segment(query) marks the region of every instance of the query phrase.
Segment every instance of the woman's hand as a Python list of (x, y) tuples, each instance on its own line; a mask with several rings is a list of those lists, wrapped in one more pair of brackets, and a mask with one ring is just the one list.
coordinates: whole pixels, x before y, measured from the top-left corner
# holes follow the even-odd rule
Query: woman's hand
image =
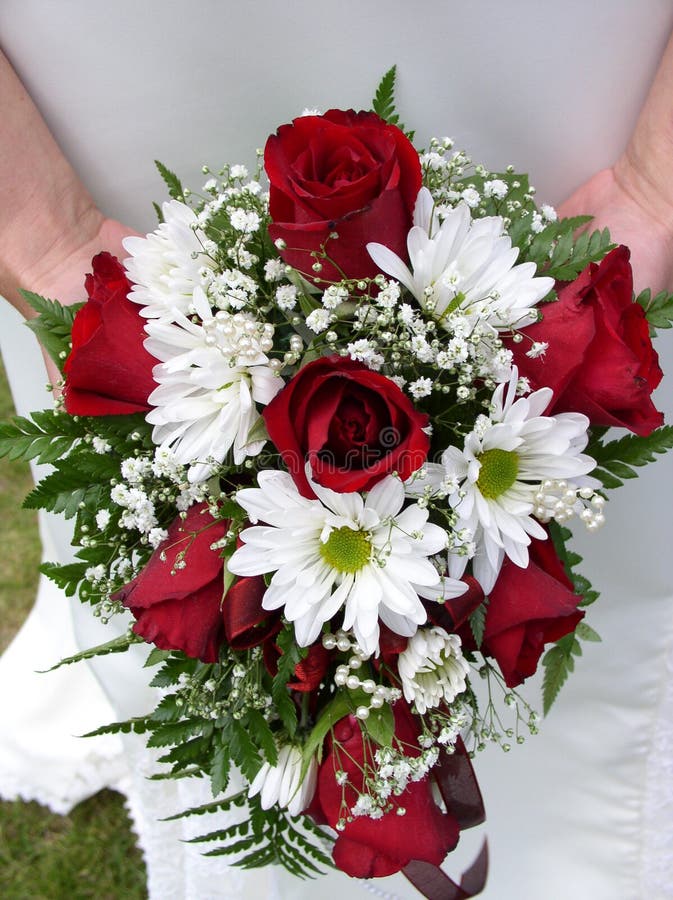
[(627, 148), (615, 165), (598, 173), (578, 189), (558, 210), (562, 216), (589, 214), (595, 216), (590, 228), (609, 228), (613, 241), (630, 246), (635, 288), (638, 292), (648, 285), (655, 293), (662, 290), (673, 291), (673, 35), (668, 44)]
[(41, 258), (32, 269), (27, 267), (21, 275), (21, 283), (28, 289), (45, 297), (58, 300), (65, 305), (86, 299), (84, 284), (85, 275), (91, 271), (91, 261), (96, 254), (105, 250), (123, 260), (128, 254), (123, 249), (122, 242), (125, 237), (137, 233), (118, 221), (103, 218), (95, 209), (92, 214), (91, 225), (99, 225), (95, 231), (90, 227), (70, 235), (70, 245), (67, 249), (61, 246), (55, 249), (53, 255)]
[(655, 293), (662, 290), (673, 291), (673, 208), (667, 212), (660, 195), (654, 203), (644, 195), (628, 160), (624, 157), (614, 167), (600, 171), (582, 186), (558, 208), (559, 215), (564, 217), (586, 214), (595, 216), (588, 227), (601, 229), (608, 227), (614, 243), (627, 245), (631, 251), (631, 259), (634, 275), (634, 288), (637, 293), (647, 286)]

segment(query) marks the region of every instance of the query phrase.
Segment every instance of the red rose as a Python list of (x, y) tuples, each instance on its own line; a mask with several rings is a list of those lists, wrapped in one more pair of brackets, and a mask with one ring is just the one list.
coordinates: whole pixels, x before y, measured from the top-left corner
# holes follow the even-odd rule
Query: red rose
[(549, 412), (583, 412), (595, 426), (624, 426), (639, 435), (647, 435), (663, 423), (663, 416), (654, 406), (650, 396), (661, 380), (662, 373), (650, 339), (648, 324), (641, 306), (632, 300), (632, 277), (628, 248), (620, 246), (607, 255), (599, 265), (591, 264), (573, 281), (560, 289), (558, 301), (542, 306), (543, 320), (525, 330), (532, 340), (550, 343), (546, 353), (537, 359), (526, 357), (527, 342), (512, 346), (520, 374), (529, 378), (533, 387), (550, 386), (555, 392)]
[(573, 593), (573, 588), (550, 540), (543, 541), (532, 539), (529, 549), (530, 561), (528, 567), (524, 569), (505, 559), (496, 583), (489, 596), (481, 652), (496, 659), (507, 685), (514, 688), (535, 672), (545, 644), (556, 641), (573, 631), (585, 613), (576, 608), (582, 598)]
[[(407, 234), (412, 224), (413, 209), (421, 184), (421, 169), (418, 154), (403, 132), (371, 112), (329, 110), (324, 116), (303, 116), (282, 127), (268, 139), (265, 150), (265, 167), (270, 183), (270, 235), (273, 240), (282, 239), (286, 246), (281, 252), (282, 258), (312, 281), (339, 281), (344, 277), (358, 279), (375, 276), (379, 271), (365, 250), (368, 242), (380, 242), (405, 259)], [(322, 260), (322, 270), (316, 274), (312, 268), (316, 258), (310, 254), (325, 245), (329, 260)], [(338, 239), (329, 238), (336, 231)]]
[[(167, 538), (155, 551), (141, 573), (116, 595), (136, 618), (133, 631), (163, 650), (181, 650), (189, 656), (207, 662), (216, 662), (224, 636), (223, 618), (220, 611), (223, 598), (223, 562), (217, 551), (211, 550), (211, 544), (224, 536), (229, 522), (213, 519), (208, 512), (206, 503), (199, 503), (190, 508), (184, 521), (178, 517), (170, 526)], [(175, 567), (182, 560), (185, 567)]]
[(361, 363), (334, 355), (316, 360), (303, 367), (264, 409), (263, 415), (270, 438), (278, 449), (300, 492), (307, 497), (313, 496), (305, 475), (305, 460), (310, 460), (313, 480), (326, 487), (344, 493), (371, 489), (374, 484), (393, 471), (397, 471), (404, 480), (425, 463), (429, 447), (429, 437), (423, 432), (429, 417), (418, 412), (409, 399), (390, 379), (369, 369)]
[(93, 273), (86, 276), (85, 283), (88, 299), (84, 306), (76, 313), (72, 330), (72, 349), (64, 365), (66, 410), (73, 415), (96, 416), (134, 413), (150, 410), (147, 399), (156, 386), (151, 371), (158, 361), (145, 350), (143, 343), (146, 336), (138, 305), (126, 299), (131, 287), (119, 259), (104, 251), (92, 259)]
[[(336, 866), (350, 876), (360, 878), (383, 877), (400, 871), (414, 859), (439, 867), (448, 852), (456, 846), (459, 835), (459, 822), (452, 816), (441, 812), (434, 799), (428, 776), (421, 780), (410, 783), (401, 795), (389, 797), (392, 809), (376, 820), (366, 816), (353, 817), (338, 834), (333, 850), (333, 858)], [(319, 770), (316, 794), (307, 812), (318, 822), (334, 828), (340, 819), (345, 818), (344, 804), (352, 808), (363, 789), (365, 756), (370, 767), (374, 765), (371, 742), (365, 743), (360, 724), (353, 715), (335, 724), (331, 747)], [(417, 745), (418, 734), (406, 704), (399, 702), (394, 705), (396, 742), (403, 742), (405, 756), (416, 756), (421, 753)], [(338, 769), (348, 773), (348, 783), (343, 786), (337, 783), (335, 773)], [(397, 813), (398, 807), (407, 811), (401, 818)]]
[[(275, 629), (277, 617), (263, 610), (260, 604), (266, 587), (263, 578), (243, 578), (235, 582), (224, 597), (224, 563), (217, 550), (212, 550), (211, 545), (223, 537), (229, 525), (228, 520), (214, 520), (207, 510), (207, 503), (199, 503), (190, 508), (185, 519), (176, 519), (169, 528), (167, 538), (155, 551), (139, 575), (115, 595), (137, 618), (132, 630), (161, 649), (183, 651), (186, 655), (210, 663), (218, 662), (220, 646), (226, 641), (237, 650), (258, 645)], [(185, 567), (175, 566), (184, 560)]]

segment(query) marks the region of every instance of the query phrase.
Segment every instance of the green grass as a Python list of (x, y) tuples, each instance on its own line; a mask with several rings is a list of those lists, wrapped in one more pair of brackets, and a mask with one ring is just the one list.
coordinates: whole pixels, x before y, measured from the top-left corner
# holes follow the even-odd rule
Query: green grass
[[(5, 900), (138, 900), (146, 897), (144, 866), (132, 834), (121, 796), (111, 791), (104, 791), (75, 808), (69, 816), (56, 816), (36, 803), (0, 802), (0, 896)], [(0, 554), (0, 652), (6, 647), (20, 626), (34, 601), (40, 552), (35, 513), (20, 508), (22, 500), (32, 485), (28, 465), (0, 459), (0, 536), (4, 553)], [(8, 418), (13, 410), (4, 371), (0, 365), (0, 420)]]
[[(32, 484), (28, 465), (15, 463), (2, 459), (0, 463), (0, 538), (3, 551), (0, 557), (0, 652), (4, 649), (20, 626), (34, 600), (37, 581), (37, 570), (40, 560), (40, 549), (37, 534), (37, 516), (35, 511), (20, 509), (22, 501)], [(8, 419), (14, 412), (4, 370), (0, 365), (0, 421)]]

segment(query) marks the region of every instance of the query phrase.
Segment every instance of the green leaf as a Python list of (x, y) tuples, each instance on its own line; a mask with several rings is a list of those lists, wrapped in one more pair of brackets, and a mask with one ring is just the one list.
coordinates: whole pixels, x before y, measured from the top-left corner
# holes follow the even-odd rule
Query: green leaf
[(370, 713), (368, 717), (364, 722), (364, 726), (367, 732), (374, 741), (381, 747), (391, 747), (395, 728), (394, 716), (392, 708), (389, 704), (385, 703), (380, 709), (370, 708)]
[(105, 725), (83, 735), (81, 737), (92, 737), (111, 734), (128, 734), (130, 733), (143, 734), (150, 730), (150, 721), (149, 717), (137, 717), (121, 722), (113, 723)]
[(651, 290), (648, 288), (638, 295), (635, 300), (643, 309), (650, 326), (651, 333), (656, 334), (656, 328), (668, 329), (673, 325), (673, 295), (665, 291), (660, 292), (653, 297), (651, 295)]
[(292, 625), (288, 625), (278, 634), (276, 642), (282, 653), (278, 661), (278, 670), (272, 681), (272, 697), (278, 714), (290, 737), (295, 736), (297, 725), (297, 714), (295, 705), (291, 697), (287, 683), (294, 679), (295, 667), (308, 652), (307, 648), (299, 648), (296, 643)]
[(182, 714), (182, 708), (178, 706), (176, 695), (172, 694), (163, 697), (151, 715), (151, 719), (155, 722), (173, 722), (179, 720)]
[(168, 650), (162, 650), (157, 647), (154, 647), (149, 654), (144, 665), (145, 668), (150, 668), (163, 662), (170, 658), (172, 651)]
[(84, 578), (88, 564), (85, 562), (62, 565), (54, 563), (46, 562), (39, 567), (39, 571), (45, 575), (63, 590), (68, 597), (74, 596), (80, 583)]
[[(216, 830), (194, 838), (189, 839), (188, 843), (202, 843), (211, 842), (217, 840), (228, 840), (234, 837), (243, 836), (249, 833), (250, 829), (250, 822), (248, 820), (235, 823), (225, 828)], [(254, 841), (254, 837), (251, 839)]]
[(193, 674), (199, 666), (199, 661), (182, 656), (174, 656), (167, 660), (160, 670), (156, 673), (150, 684), (154, 687), (168, 687), (178, 684), (183, 674), (189, 676)]
[(178, 176), (159, 161), (155, 159), (155, 164), (168, 189), (169, 196), (174, 199), (184, 202), (184, 189)]
[(262, 763), (257, 748), (240, 722), (230, 719), (225, 730), (229, 740), (229, 751), (233, 760), (247, 779), (251, 782), (261, 767)]
[(372, 102), (372, 109), (383, 119), (393, 124), (397, 122), (398, 118), (395, 114), (395, 102), (394, 95), (395, 91), (396, 69), (396, 65), (393, 65), (383, 76), (376, 90), (375, 96)]
[(547, 526), (555, 549), (572, 583), (575, 593), (584, 598), (579, 605), (585, 607), (590, 605), (598, 599), (599, 594), (592, 586), (588, 579), (576, 571), (576, 567), (583, 561), (581, 556), (567, 547), (567, 542), (572, 536), (572, 531), (552, 520)]
[(162, 821), (173, 821), (195, 815), (199, 816), (221, 811), (226, 812), (233, 808), (239, 808), (245, 806), (247, 802), (247, 788), (227, 798), (214, 801), (195, 807), (190, 808), (174, 815), (162, 819)]
[(160, 762), (172, 764), (175, 772), (194, 765), (199, 766), (203, 771), (204, 761), (210, 757), (212, 745), (212, 739), (210, 734), (202, 737), (197, 737), (182, 743), (174, 747), (159, 759)]
[(31, 418), (15, 417), (12, 422), (0, 424), (0, 457), (6, 456), (10, 459), (35, 460), (39, 463), (53, 463), (71, 450), (72, 446), (85, 435), (85, 428), (83, 422), (64, 413), (49, 410), (31, 413)]
[(477, 648), (481, 647), (483, 640), (488, 603), (488, 597), (485, 597), (484, 600), (470, 616), (469, 619), (470, 628), (474, 637)]
[(663, 426), (647, 436), (641, 436), (630, 434), (619, 439), (604, 444), (600, 442), (593, 444), (590, 449), (591, 454), (597, 462), (598, 466), (592, 473), (607, 488), (620, 487), (626, 479), (638, 477), (634, 467), (643, 466), (654, 461), (657, 454), (663, 454), (673, 447), (673, 426)]
[(321, 760), (324, 740), (335, 724), (354, 710), (353, 699), (346, 690), (340, 690), (334, 697), (323, 709), (308, 738), (305, 742), (303, 750), (302, 771), (302, 779), (308, 770), (311, 758), (315, 755), (319, 763)]
[(212, 756), (209, 772), (213, 794), (217, 796), (225, 791), (229, 781), (231, 767), (231, 763), (228, 748), (223, 745), (219, 745)]
[(24, 508), (40, 508), (57, 513), (63, 512), (66, 518), (71, 518), (76, 514), (81, 503), (95, 511), (102, 505), (105, 495), (109, 493), (109, 480), (119, 474), (118, 461), (113, 457), (84, 451), (77, 454), (76, 459), (69, 457), (56, 463), (55, 471), (42, 480), (35, 489), (28, 494), (24, 501)]
[[(207, 857), (215, 857), (225, 855), (233, 855), (249, 849), (255, 845), (255, 837), (251, 836), (236, 841), (214, 850), (206, 851), (203, 855)], [(191, 839), (191, 842), (196, 842), (200, 839)]]
[[(526, 260), (535, 262), (538, 267), (542, 269), (549, 264), (550, 256), (555, 250), (555, 244), (565, 232), (572, 236), (575, 230), (591, 221), (591, 216), (579, 216), (548, 223), (542, 231), (535, 235), (531, 243), (525, 250)], [(525, 229), (529, 231), (528, 222)]]
[(585, 641), (594, 642), (601, 642), (601, 638), (599, 634), (585, 622), (581, 621), (577, 626), (575, 632), (578, 638)]
[(372, 109), (383, 119), (390, 124), (394, 125), (404, 132), (411, 142), (415, 136), (413, 131), (407, 131), (405, 127), (400, 121), (395, 108), (395, 97), (396, 65), (393, 65), (383, 76), (377, 88), (372, 104)]
[(239, 857), (228, 860), (230, 864), (249, 869), (275, 864), (282, 865), (298, 878), (312, 877), (323, 872), (314, 862), (332, 869), (333, 863), (324, 850), (331, 840), (306, 817), (291, 817), (287, 812), (275, 806), (263, 811), (259, 804), (259, 797), (248, 799), (249, 821), (231, 825), (225, 829), (211, 832), (196, 839), (196, 843), (222, 840), (224, 845), (206, 852), (207, 856)]
[(568, 676), (574, 669), (574, 657), (581, 655), (581, 648), (579, 642), (573, 633), (565, 636), (546, 652), (542, 662), (544, 668), (543, 689), (543, 706), (544, 714), (547, 715), (559, 693)]
[(144, 639), (132, 633), (127, 633), (107, 642), (65, 658), (47, 670), (38, 670), (42, 673), (54, 671), (60, 667), (96, 657), (125, 651), (134, 644), (143, 642)]
[(263, 752), (264, 756), (270, 765), (276, 765), (278, 756), (277, 752), (277, 748), (274, 736), (266, 720), (260, 711), (255, 709), (250, 709), (246, 714), (245, 718), (248, 730), (256, 746)]
[(56, 301), (50, 300), (30, 291), (20, 291), (24, 298), (38, 314), (36, 318), (28, 320), (26, 324), (36, 336), (61, 372), (65, 361), (70, 349), (72, 326), (76, 313), (85, 304), (81, 303), (65, 306)]
[(186, 719), (176, 722), (169, 721), (155, 726), (152, 736), (147, 741), (147, 747), (160, 747), (184, 744), (185, 739), (195, 736), (204, 736), (209, 737), (212, 732), (213, 724), (197, 718), (198, 719)]
[(263, 417), (260, 416), (248, 432), (245, 446), (246, 446), (259, 441), (266, 441), (269, 437)]

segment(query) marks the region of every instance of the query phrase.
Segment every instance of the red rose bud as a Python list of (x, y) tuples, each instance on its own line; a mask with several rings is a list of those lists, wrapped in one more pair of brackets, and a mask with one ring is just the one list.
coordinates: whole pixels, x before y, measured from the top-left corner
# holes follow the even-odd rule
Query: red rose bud
[[(574, 630), (585, 613), (576, 608), (583, 598), (573, 593), (573, 588), (550, 540), (543, 541), (532, 539), (529, 549), (530, 562), (527, 568), (520, 568), (506, 558), (494, 587), (490, 594), (481, 649), (484, 654), (496, 659), (508, 687), (515, 687), (535, 672), (545, 644), (556, 641)], [(467, 644), (472, 640), (468, 625), (461, 631)]]
[(139, 306), (126, 298), (131, 288), (119, 259), (104, 251), (92, 259), (93, 274), (86, 275), (85, 286), (89, 299), (76, 314), (72, 330), (72, 349), (64, 365), (65, 387), (64, 397), (66, 410), (73, 415), (95, 416), (125, 414), (150, 410), (147, 399), (156, 386), (151, 373), (158, 361), (145, 350), (143, 343), (146, 336)]
[(223, 598), (223, 562), (218, 552), (211, 549), (212, 543), (221, 539), (226, 532), (229, 522), (222, 520), (214, 520), (207, 510), (207, 504), (203, 502), (190, 507), (185, 520), (177, 518), (169, 528), (167, 538), (155, 551), (138, 576), (115, 595), (132, 613), (136, 619), (133, 631), (158, 647), (167, 650), (181, 650), (189, 656), (207, 662), (217, 662), (224, 635), (223, 619), (220, 610)]
[(369, 369), (362, 363), (335, 355), (316, 360), (303, 367), (264, 409), (263, 416), (269, 435), (282, 457), (299, 491), (306, 497), (313, 497), (305, 472), (305, 461), (310, 460), (313, 479), (321, 485), (341, 493), (370, 490), (377, 482), (396, 470), (404, 481), (426, 462), (430, 441), (424, 430), (429, 418), (415, 409), (410, 399), (388, 378)]
[(206, 502), (191, 506), (185, 519), (177, 518), (169, 528), (167, 538), (154, 552), (140, 574), (113, 597), (130, 609), (136, 620), (133, 631), (161, 649), (182, 651), (187, 655), (207, 663), (218, 662), (220, 648), (225, 641), (236, 650), (259, 645), (278, 630), (280, 614), (263, 611), (261, 603), (265, 588), (263, 578), (239, 578), (224, 596), (224, 562), (218, 550), (210, 547), (224, 536), (229, 526), (229, 520), (212, 519)]
[(511, 345), (520, 375), (528, 378), (533, 389), (545, 386), (551, 387), (555, 393), (547, 415), (562, 412), (577, 412), (585, 414), (594, 426), (622, 426), (639, 435), (646, 436), (663, 423), (663, 416), (652, 403), (651, 394), (662, 378), (657, 355), (652, 346), (648, 324), (642, 307), (632, 300), (632, 275), (628, 248), (620, 246), (608, 254), (599, 265), (591, 263), (574, 281), (560, 288), (558, 301), (541, 306), (543, 321), (524, 329), (532, 341), (548, 342), (549, 346), (544, 355), (535, 359), (525, 356), (529, 341)]
[(280, 629), (281, 610), (270, 611), (263, 610), (262, 601), (267, 586), (262, 575), (253, 577), (241, 577), (231, 586), (226, 596), (226, 600), (222, 606), (222, 614), (227, 644), (235, 650), (247, 649), (260, 645)]
[(295, 666), (294, 673), (296, 681), (288, 682), (288, 688), (302, 692), (311, 692), (317, 689), (324, 678), (330, 663), (330, 653), (323, 647), (321, 641), (311, 645), (305, 658)]
[[(454, 817), (441, 811), (433, 797), (428, 776), (410, 783), (399, 796), (393, 795), (388, 799), (393, 808), (377, 820), (365, 815), (352, 817), (339, 832), (332, 852), (336, 866), (350, 876), (360, 878), (382, 877), (401, 871), (414, 859), (438, 866), (457, 844), (460, 826)], [(354, 716), (348, 716), (335, 725), (330, 749), (319, 770), (316, 794), (307, 812), (320, 824), (327, 824), (333, 828), (345, 817), (344, 806), (353, 807), (364, 788), (364, 765), (374, 766), (371, 741), (365, 742), (360, 724)], [(419, 756), (418, 732), (408, 708), (404, 702), (399, 702), (393, 707), (395, 719), (395, 744), (402, 742), (405, 756)], [(336, 781), (335, 773), (339, 770), (347, 772), (348, 780), (343, 786)], [(405, 810), (403, 817), (398, 814), (399, 808)]]
[[(402, 131), (371, 112), (330, 110), (322, 116), (304, 116), (281, 128), (268, 139), (265, 150), (265, 166), (270, 185), (271, 238), (286, 243), (280, 256), (312, 282), (335, 282), (343, 278), (358, 279), (375, 276), (379, 271), (365, 249), (368, 242), (380, 242), (406, 259), (406, 238), (411, 226), (415, 201), (421, 186), (421, 169), (418, 154)], [(319, 272), (314, 271), (314, 252), (321, 253), (323, 247), (328, 256)]]

